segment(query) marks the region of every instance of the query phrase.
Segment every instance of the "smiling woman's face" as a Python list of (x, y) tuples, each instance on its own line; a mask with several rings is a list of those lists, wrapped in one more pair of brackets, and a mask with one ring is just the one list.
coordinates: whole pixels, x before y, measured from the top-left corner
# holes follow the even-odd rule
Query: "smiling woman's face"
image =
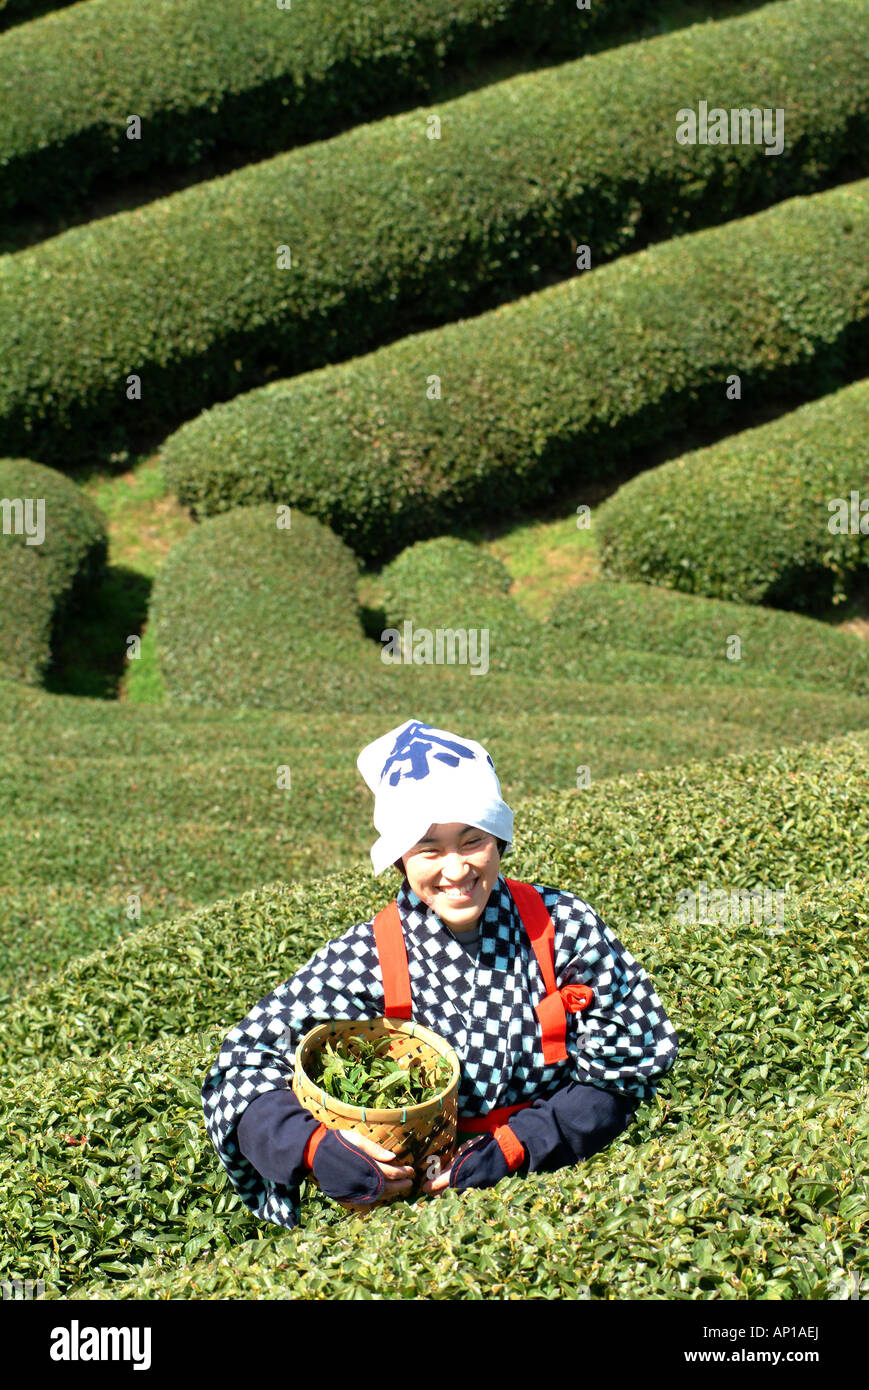
[(460, 823), (432, 824), (426, 834), (402, 859), (409, 885), (421, 900), (433, 909), (441, 920), (456, 931), (471, 930), (482, 914), (500, 872), (500, 856), (496, 838), (487, 832)]

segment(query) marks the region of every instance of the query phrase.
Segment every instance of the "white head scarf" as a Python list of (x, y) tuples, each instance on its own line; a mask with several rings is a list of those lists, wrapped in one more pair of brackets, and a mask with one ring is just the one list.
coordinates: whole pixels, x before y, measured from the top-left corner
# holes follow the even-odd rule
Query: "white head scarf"
[(375, 876), (401, 857), (421, 838), (432, 824), (459, 823), (475, 826), (510, 844), (513, 835), (513, 812), (501, 798), (500, 786), (491, 757), (482, 744), (410, 719), (365, 747), (357, 758), (357, 767), (375, 796), (374, 825), (381, 835), (370, 850)]

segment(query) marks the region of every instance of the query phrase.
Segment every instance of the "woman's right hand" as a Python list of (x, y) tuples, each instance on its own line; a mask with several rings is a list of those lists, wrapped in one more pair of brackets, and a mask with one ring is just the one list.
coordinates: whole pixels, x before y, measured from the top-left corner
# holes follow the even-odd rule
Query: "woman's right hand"
[(415, 1170), (411, 1165), (398, 1162), (392, 1152), (364, 1136), (348, 1130), (329, 1130), (317, 1147), (313, 1162), (313, 1174), (323, 1192), (348, 1210), (359, 1213), (409, 1192), (414, 1184)]

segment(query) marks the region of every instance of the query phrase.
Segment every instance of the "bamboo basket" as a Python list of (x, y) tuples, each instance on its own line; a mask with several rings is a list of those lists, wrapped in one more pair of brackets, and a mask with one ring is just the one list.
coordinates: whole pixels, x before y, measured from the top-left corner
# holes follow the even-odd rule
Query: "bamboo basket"
[[(439, 1035), (415, 1022), (380, 1017), (368, 1020), (334, 1020), (315, 1026), (300, 1040), (295, 1053), (294, 1091), (299, 1101), (330, 1129), (347, 1129), (365, 1136), (395, 1153), (398, 1162), (408, 1162), (418, 1169), (433, 1155), (441, 1156), (441, 1167), (447, 1163), (455, 1147), (460, 1064), (454, 1049)], [(386, 1109), (353, 1106), (337, 1100), (311, 1081), (305, 1066), (328, 1041), (355, 1036), (375, 1039), (386, 1033), (391, 1036), (389, 1054), (399, 1060), (420, 1058), (425, 1064), (443, 1056), (451, 1062), (452, 1073), (445, 1089), (436, 1097), (415, 1106)]]

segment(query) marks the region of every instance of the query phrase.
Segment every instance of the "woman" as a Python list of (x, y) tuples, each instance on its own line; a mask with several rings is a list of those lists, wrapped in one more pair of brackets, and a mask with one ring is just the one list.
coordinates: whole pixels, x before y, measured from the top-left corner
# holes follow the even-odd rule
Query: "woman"
[(647, 975), (588, 905), (571, 893), (505, 879), (499, 861), (512, 842), (513, 814), (501, 797), (492, 759), (480, 744), (411, 720), (368, 745), (356, 762), (375, 798), (374, 823), (381, 836), (370, 851), (375, 875), (394, 864), (404, 876), (394, 904), (320, 948), (293, 978), (264, 998), (226, 1038), (202, 1089), (206, 1128), (243, 1203), (261, 1218), (290, 1228), (299, 1222), (299, 1185), (311, 1171), (324, 1192), (351, 1209), (363, 1209), (411, 1191), (415, 1172), (387, 1150), (350, 1131), (324, 1129), (291, 1091), (294, 1052), (300, 1038), (317, 1023), (331, 1018), (412, 1017), (450, 1041), (460, 1059), (459, 1138), (465, 1140), (442, 1173), (429, 1168), (422, 1191), (492, 1186), (512, 1172), (551, 1171), (591, 1156), (620, 1133), (675, 1061), (679, 1042)]

